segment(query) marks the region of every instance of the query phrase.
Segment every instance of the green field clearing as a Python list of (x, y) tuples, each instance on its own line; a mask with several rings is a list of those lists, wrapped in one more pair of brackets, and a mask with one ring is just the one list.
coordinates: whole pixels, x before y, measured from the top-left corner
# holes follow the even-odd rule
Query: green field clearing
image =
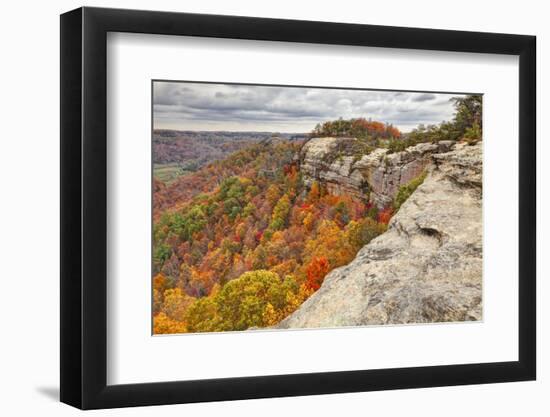
[(182, 169), (178, 164), (155, 164), (153, 168), (153, 173), (154, 177), (163, 182), (167, 184), (171, 183), (177, 178), (190, 172)]

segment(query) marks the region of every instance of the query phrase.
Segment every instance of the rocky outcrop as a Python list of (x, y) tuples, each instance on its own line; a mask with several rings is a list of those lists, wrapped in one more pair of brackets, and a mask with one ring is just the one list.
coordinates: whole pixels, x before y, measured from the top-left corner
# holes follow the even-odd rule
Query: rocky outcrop
[(354, 166), (358, 158), (348, 150), (357, 140), (353, 138), (320, 137), (322, 138), (313, 138), (304, 144), (300, 153), (300, 170), (303, 176), (304, 182), (309, 187), (315, 180), (323, 183), (332, 194), (337, 195), (347, 194), (360, 199), (368, 198), (368, 185), (359, 171), (354, 170)]
[(314, 294), (295, 312), (278, 325), (282, 328), (303, 328), (478, 320), (482, 318), (482, 143), (472, 146), (458, 143), (452, 151), (430, 155), (426, 167), (428, 174), (425, 180), (402, 206), (390, 222), (388, 230), (365, 246), (351, 263), (328, 274), (319, 290)]
[(431, 155), (449, 150), (455, 142), (443, 141), (436, 144), (424, 143), (408, 148), (404, 151), (395, 153), (388, 153), (387, 149), (379, 148), (367, 151), (359, 146), (359, 141), (354, 138), (321, 137), (311, 139), (302, 146), (300, 168), (306, 185), (311, 185), (315, 180), (323, 183), (331, 193), (337, 195), (346, 194), (364, 200), (369, 200), (380, 208), (384, 208), (392, 202), (400, 186), (405, 184), (421, 174), (430, 162)]

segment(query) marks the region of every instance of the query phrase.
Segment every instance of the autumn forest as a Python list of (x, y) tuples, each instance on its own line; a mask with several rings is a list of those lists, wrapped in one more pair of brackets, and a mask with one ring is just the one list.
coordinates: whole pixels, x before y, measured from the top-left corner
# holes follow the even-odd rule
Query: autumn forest
[(155, 129), (153, 136), (154, 177), (153, 182), (153, 230), (152, 305), (154, 334), (237, 331), (275, 326), (301, 306), (321, 285), (329, 272), (352, 261), (360, 249), (385, 231), (391, 218), (403, 202), (423, 180), (422, 175), (401, 187), (393, 202), (382, 207), (372, 203), (366, 190), (364, 198), (336, 192), (320, 180), (305, 179), (301, 167), (301, 149), (311, 137), (352, 137), (356, 139), (351, 151), (359, 158), (381, 147), (395, 153), (413, 144), (438, 140), (475, 139), (480, 136), (481, 120), (477, 106), (481, 96), (456, 97), (452, 103), (453, 117), (449, 121), (426, 126), (419, 125), (405, 133), (397, 126), (384, 120), (375, 120), (367, 114), (361, 117), (322, 119), (299, 133), (208, 130)]

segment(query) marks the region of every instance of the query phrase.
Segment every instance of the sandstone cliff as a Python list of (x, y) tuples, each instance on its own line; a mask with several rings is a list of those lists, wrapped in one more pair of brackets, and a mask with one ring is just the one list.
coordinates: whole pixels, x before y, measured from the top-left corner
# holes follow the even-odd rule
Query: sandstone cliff
[(418, 145), (398, 154), (389, 155), (389, 164), (380, 161), (381, 150), (376, 151), (354, 163), (345, 156), (342, 161), (332, 161), (328, 168), (319, 172), (312, 155), (323, 152), (321, 148), (334, 146), (334, 139), (307, 142), (303, 162), (309, 168), (311, 177), (319, 176), (336, 187), (344, 187), (358, 193), (366, 186), (385, 198), (403, 177), (414, 177), (418, 169), (429, 171), (426, 179), (403, 205), (390, 222), (388, 231), (365, 246), (351, 263), (328, 274), (321, 288), (295, 312), (279, 324), (279, 328), (302, 328), (478, 320), (482, 318), (482, 142), (472, 146), (458, 144), (449, 152), (450, 144), (433, 145), (429, 144)]
[(409, 148), (404, 151), (390, 154), (387, 149), (379, 148), (371, 150), (367, 155), (365, 149), (361, 149), (360, 142), (354, 138), (315, 137), (304, 144), (300, 155), (301, 167), (305, 183), (310, 186), (313, 181), (319, 181), (326, 185), (329, 191), (334, 195), (347, 194), (362, 199), (371, 201), (379, 207), (383, 208), (392, 202), (400, 186), (409, 182), (414, 178), (420, 175), (429, 163), (432, 154), (448, 150), (454, 142), (444, 141), (437, 144), (423, 143)]

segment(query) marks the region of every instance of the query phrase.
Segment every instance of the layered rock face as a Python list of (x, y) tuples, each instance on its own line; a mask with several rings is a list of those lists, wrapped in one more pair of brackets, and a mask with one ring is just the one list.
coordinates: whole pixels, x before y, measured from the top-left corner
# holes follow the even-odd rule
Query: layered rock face
[(432, 154), (449, 150), (454, 142), (443, 141), (437, 144), (423, 143), (409, 148), (404, 151), (389, 154), (387, 149), (378, 148), (367, 154), (357, 153), (357, 138), (347, 138), (321, 137), (323, 138), (313, 138), (303, 145), (300, 156), (301, 160), (300, 168), (307, 186), (316, 181), (323, 183), (332, 194), (338, 195), (347, 194), (359, 199), (369, 200), (380, 208), (384, 208), (392, 202), (400, 186), (407, 183), (421, 174), (429, 163)]
[(480, 320), (482, 314), (482, 143), (472, 146), (457, 144), (452, 151), (429, 155), (424, 169), (428, 171), (426, 179), (403, 205), (390, 222), (388, 231), (366, 245), (351, 263), (328, 274), (319, 290), (314, 294), (295, 312), (279, 324), (279, 328), (305, 328)]

